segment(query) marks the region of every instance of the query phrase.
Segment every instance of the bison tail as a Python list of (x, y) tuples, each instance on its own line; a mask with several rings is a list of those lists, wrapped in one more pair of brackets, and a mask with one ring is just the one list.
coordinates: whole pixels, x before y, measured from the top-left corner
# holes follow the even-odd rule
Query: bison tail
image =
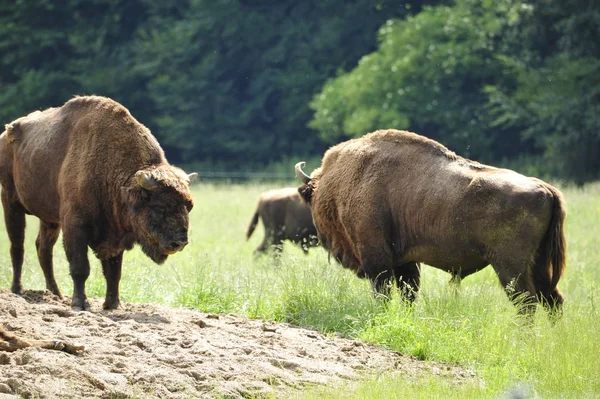
[(564, 221), (566, 214), (564, 203), (561, 193), (554, 187), (547, 185), (546, 187), (551, 191), (553, 199), (553, 206), (551, 220), (544, 239), (541, 244), (534, 274), (537, 288), (547, 295), (551, 295), (556, 289), (558, 283), (566, 268), (566, 241), (564, 231)]
[(255, 229), (259, 219), (259, 216), (258, 209), (257, 209), (254, 214), (248, 227), (246, 234), (246, 240), (248, 240), (253, 233)]

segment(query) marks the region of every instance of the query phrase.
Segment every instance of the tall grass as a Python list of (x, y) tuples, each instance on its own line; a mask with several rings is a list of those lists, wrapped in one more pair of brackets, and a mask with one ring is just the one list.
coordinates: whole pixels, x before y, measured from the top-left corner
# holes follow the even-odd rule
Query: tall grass
[[(474, 371), (477, 377), (458, 384), (444, 376), (422, 375), (412, 378), (391, 374), (371, 376), (343, 387), (318, 387), (307, 390), (298, 396), (339, 398), (354, 397), (499, 397), (515, 387), (526, 391), (528, 396), (548, 398), (600, 397), (600, 333), (598, 288), (600, 284), (600, 225), (600, 183), (580, 188), (564, 188), (569, 214), (567, 218), (568, 260), (567, 274), (559, 284), (566, 298), (564, 317), (553, 325), (541, 308), (532, 325), (521, 320), (503, 292), (492, 269), (488, 268), (465, 279), (458, 290), (447, 283), (450, 276), (431, 267), (424, 267), (421, 292), (416, 303), (411, 307), (395, 297), (386, 304), (374, 299), (368, 282), (359, 279), (334, 262), (330, 264), (324, 251), (318, 247), (305, 256), (298, 248), (286, 243), (282, 257), (275, 260), (268, 256), (255, 259), (251, 253), (262, 239), (262, 228), (258, 228), (249, 242), (245, 242), (245, 232), (260, 193), (273, 187), (263, 184), (227, 185), (202, 183), (194, 187), (195, 207), (192, 213), (191, 243), (182, 253), (172, 256), (163, 266), (157, 266), (135, 249), (125, 254), (121, 291), (122, 301), (153, 302), (213, 312), (239, 313), (250, 317), (277, 320), (344, 334), (426, 360), (435, 360), (460, 364)], [(44, 280), (36, 258), (34, 243), (37, 227), (36, 218), (28, 218), (24, 279), (25, 289), (44, 289)], [(0, 238), (0, 286), (10, 288), (11, 274), (8, 239), (1, 225)], [(54, 252), (57, 279), (63, 292), (70, 294), (72, 288), (64, 253), (59, 242)], [(88, 296), (104, 296), (104, 281), (98, 261), (92, 260), (92, 274), (87, 284)]]

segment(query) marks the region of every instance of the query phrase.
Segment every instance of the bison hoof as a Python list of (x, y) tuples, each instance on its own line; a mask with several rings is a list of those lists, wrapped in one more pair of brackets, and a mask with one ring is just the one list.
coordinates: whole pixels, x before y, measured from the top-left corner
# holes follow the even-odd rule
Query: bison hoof
[(13, 284), (11, 288), (11, 292), (18, 295), (23, 295), (23, 290), (21, 285), (19, 284), (17, 285)]
[(103, 309), (106, 310), (115, 310), (119, 308), (120, 306), (120, 301), (118, 300), (106, 300), (103, 305)]
[(63, 297), (60, 291), (57, 287), (53, 288), (46, 288), (46, 290), (53, 294), (61, 299), (63, 298)]
[(77, 311), (91, 311), (91, 308), (87, 300), (88, 299), (82, 299), (73, 297), (72, 304), (71, 306), (72, 310)]
[(54, 295), (60, 298), (61, 299), (62, 299), (62, 295), (60, 291), (58, 290), (53, 290), (46, 288), (46, 292), (47, 291), (53, 295)]

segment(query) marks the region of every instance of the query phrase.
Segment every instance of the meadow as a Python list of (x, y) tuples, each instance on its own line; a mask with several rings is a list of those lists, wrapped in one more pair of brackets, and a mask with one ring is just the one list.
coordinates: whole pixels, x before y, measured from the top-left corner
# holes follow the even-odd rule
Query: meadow
[[(501, 288), (491, 266), (467, 278), (457, 290), (448, 284), (450, 276), (429, 266), (423, 266), (421, 293), (412, 307), (395, 297), (386, 304), (374, 298), (369, 283), (356, 277), (328, 258), (323, 249), (315, 248), (307, 255), (289, 243), (285, 244), (283, 255), (277, 259), (267, 256), (256, 259), (252, 253), (262, 239), (263, 229), (259, 226), (249, 241), (245, 242), (245, 232), (261, 192), (282, 185), (258, 183), (248, 184), (203, 183), (193, 186), (195, 206), (191, 214), (190, 243), (183, 252), (170, 257), (164, 265), (155, 265), (136, 248), (125, 254), (120, 299), (125, 302), (152, 302), (195, 309), (206, 312), (229, 313), (314, 327), (331, 334), (339, 333), (425, 360), (436, 360), (463, 365), (473, 371), (477, 377), (461, 384), (434, 374), (407, 379), (389, 374), (365, 375), (363, 380), (340, 387), (311, 387), (296, 396), (306, 398), (368, 398), (397, 397), (490, 398), (501, 397), (513, 389), (520, 389), (529, 397), (556, 398), (588, 398), (600, 396), (600, 329), (599, 315), (600, 257), (600, 184), (591, 184), (581, 188), (563, 187), (568, 209), (566, 231), (568, 242), (568, 267), (559, 285), (566, 299), (563, 317), (553, 324), (543, 309), (539, 309), (532, 325), (521, 319)], [(23, 283), (25, 289), (44, 289), (44, 279), (36, 257), (34, 242), (38, 220), (28, 216), (28, 223)], [(8, 242), (3, 222), (0, 226), (0, 287), (9, 288), (12, 274)], [(54, 251), (57, 280), (63, 292), (69, 295), (73, 289), (60, 239)], [(87, 285), (88, 296), (104, 297), (105, 286), (99, 262), (89, 253), (93, 270)]]

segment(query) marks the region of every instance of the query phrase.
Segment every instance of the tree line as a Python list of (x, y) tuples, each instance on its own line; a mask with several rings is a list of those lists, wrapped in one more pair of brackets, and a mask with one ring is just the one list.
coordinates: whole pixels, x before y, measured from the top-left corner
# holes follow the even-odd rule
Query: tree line
[(331, 144), (381, 128), (407, 129), (434, 138), (458, 153), (483, 162), (508, 165), (528, 173), (568, 179), (581, 183), (600, 177), (600, 4), (592, 0), (471, 0), (400, 2), (395, 1), (287, 0), (178, 0), (164, 3), (154, 0), (18, 0), (0, 2), (0, 119), (4, 124), (33, 110), (61, 104), (76, 94), (97, 94), (111, 97), (127, 106), (134, 116), (154, 132), (173, 163), (201, 163), (236, 170), (298, 156), (319, 155)]

